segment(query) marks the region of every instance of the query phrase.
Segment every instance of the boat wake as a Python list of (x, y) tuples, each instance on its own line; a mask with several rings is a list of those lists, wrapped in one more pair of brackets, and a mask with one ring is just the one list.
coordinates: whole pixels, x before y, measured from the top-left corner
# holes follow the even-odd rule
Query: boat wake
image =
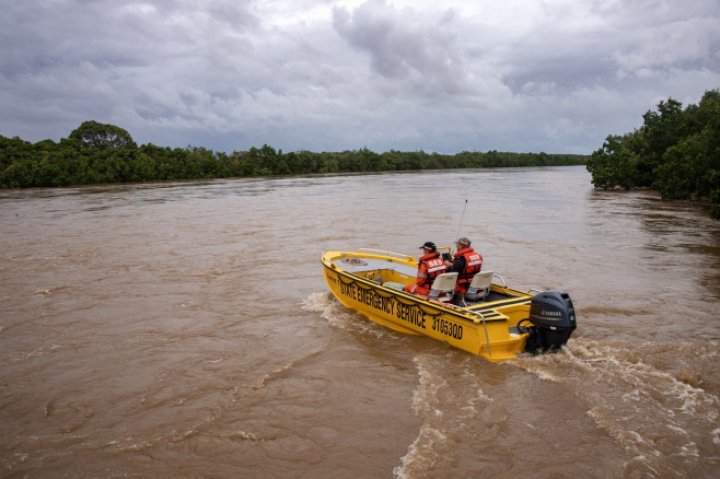
[(584, 338), (579, 338), (571, 341), (561, 354), (532, 357), (522, 357), (512, 363), (544, 380), (565, 384), (587, 405), (587, 413), (597, 425), (624, 448), (630, 459), (625, 467), (644, 474), (686, 477), (694, 470), (707, 470), (708, 462), (719, 462), (717, 447), (719, 443), (717, 421), (720, 416), (720, 401), (716, 395), (703, 389), (703, 375), (717, 360), (717, 341), (682, 342), (671, 345), (652, 343), (602, 342)]
[[(415, 352), (413, 360), (417, 373), (417, 385), (413, 394), (412, 408), (421, 423), (416, 436), (393, 471), (396, 478), (450, 477), (461, 471), (483, 471), (482, 475), (556, 474), (558, 470), (549, 458), (560, 444), (573, 437), (575, 443), (562, 459), (573, 463), (586, 445), (592, 445), (595, 458), (583, 468), (589, 474), (636, 477), (703, 477), (703, 471), (714, 470), (720, 463), (720, 399), (718, 395), (720, 383), (717, 373), (718, 341), (710, 339), (677, 341), (670, 343), (629, 341), (622, 339), (600, 341), (581, 337), (571, 340), (559, 353), (534, 356), (524, 355), (500, 365), (479, 361), (476, 357), (442, 347)], [(318, 293), (306, 298), (303, 309), (318, 312), (330, 325), (368, 339), (392, 340), (395, 346), (403, 337), (347, 310), (326, 293)], [(523, 449), (523, 458), (515, 453)]]
[[(591, 475), (614, 477), (703, 477), (703, 471), (714, 470), (718, 464), (720, 401), (712, 391), (717, 385), (703, 383), (703, 377), (709, 378), (718, 353), (716, 342), (686, 343), (671, 346), (652, 343), (601, 342), (579, 337), (557, 354), (521, 357), (500, 365), (484, 363), (462, 354), (440, 349), (416, 355), (414, 359), (418, 380), (411, 406), (421, 422), (418, 434), (393, 472), (396, 478), (451, 477), (460, 471), (479, 470), (483, 476), (501, 475), (520, 476), (530, 474), (552, 476), (577, 458), (588, 443), (594, 446), (592, 464), (575, 465)], [(556, 464), (549, 459), (569, 437), (572, 444)]]
[(447, 366), (447, 351), (439, 349), (437, 353), (418, 354), (414, 359), (418, 374), (418, 384), (413, 396), (412, 406), (415, 413), (422, 421), (418, 435), (405, 454), (400, 460), (400, 465), (394, 468), (394, 476), (400, 479), (427, 477), (430, 472), (451, 471), (458, 459), (459, 441), (471, 444), (479, 439), (480, 434), (487, 434), (487, 429), (481, 432), (472, 419), (480, 415), (486, 421), (490, 428), (497, 427), (505, 418), (493, 419), (484, 413), (493, 401), (484, 391), (472, 370), (473, 365), (477, 365), (477, 358), (466, 356), (461, 353), (451, 352), (454, 374), (447, 374), (444, 370)]
[(402, 341), (402, 335), (391, 331), (365, 318), (360, 314), (345, 308), (333, 298), (331, 294), (327, 292), (321, 293), (314, 293), (307, 297), (303, 302), (302, 310), (319, 313), (331, 326), (350, 332), (356, 333), (378, 339), (385, 339), (395, 337)]

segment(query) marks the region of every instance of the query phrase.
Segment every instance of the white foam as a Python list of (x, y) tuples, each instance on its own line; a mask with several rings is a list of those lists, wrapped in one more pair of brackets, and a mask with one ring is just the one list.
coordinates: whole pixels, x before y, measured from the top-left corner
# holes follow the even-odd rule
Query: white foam
[(258, 438), (255, 434), (248, 432), (240, 430), (241, 431), (235, 431), (230, 433), (224, 436), (231, 439), (235, 439), (254, 442), (259, 442)]
[(354, 331), (364, 334), (368, 334), (378, 338), (386, 337), (389, 329), (378, 326), (371, 321), (360, 318), (357, 313), (352, 313), (348, 310), (344, 310), (341, 304), (334, 299), (330, 293), (313, 293), (304, 300), (302, 304), (302, 309), (306, 311), (316, 312), (332, 326), (347, 331)]
[[(418, 355), (412, 359), (417, 368), (418, 376), (418, 383), (413, 394), (412, 407), (415, 414), (422, 418), (423, 422), (420, 428), (418, 435), (408, 449), (407, 453), (400, 459), (401, 465), (394, 468), (393, 473), (396, 478), (405, 479), (426, 475), (446, 450), (448, 439), (442, 428), (446, 425), (445, 412), (440, 394), (444, 388), (447, 388), (447, 380), (439, 375), (433, 375), (432, 371), (437, 362), (438, 358), (431, 355)], [(480, 390), (477, 396), (484, 396)]]
[(639, 402), (640, 400), (640, 394), (639, 389), (635, 388), (631, 392), (627, 393), (622, 396), (625, 401), (630, 401)]
[(413, 360), (418, 370), (419, 383), (413, 394), (412, 406), (415, 413), (419, 415), (424, 411), (430, 412), (437, 416), (437, 405), (439, 401), (437, 392), (445, 383), (444, 381), (437, 383), (428, 368), (424, 364), (425, 358), (421, 356), (416, 356)]
[(693, 457), (695, 458), (699, 457), (699, 452), (697, 446), (693, 441), (681, 447), (681, 451), (680, 451), (679, 455), (685, 457)]
[(478, 409), (476, 406), (477, 403), (490, 403), (494, 400), (486, 395), (482, 389), (478, 387), (476, 396), (468, 398), (466, 405), (461, 410), (468, 412), (468, 416), (471, 417), (475, 415), (478, 411)]
[(323, 313), (330, 306), (332, 306), (332, 302), (329, 297), (328, 293), (314, 293), (309, 295), (302, 303), (302, 309), (306, 311), (316, 312)]
[(321, 317), (326, 320), (333, 326), (343, 329), (348, 329), (350, 325), (347, 314), (344, 314), (338, 311), (338, 303), (333, 300), (328, 293), (313, 293), (304, 300), (302, 304), (302, 309), (306, 311), (320, 313)]
[(617, 421), (612, 417), (606, 416), (600, 408), (593, 408), (587, 411), (587, 413), (599, 427), (606, 431), (612, 437), (625, 449), (628, 454), (635, 456), (640, 456), (648, 453), (656, 457), (660, 455), (659, 451), (655, 450), (642, 436), (639, 432), (632, 430), (625, 429), (618, 425)]
[(684, 429), (677, 426), (671, 425), (667, 425), (668, 429), (669, 429), (679, 434), (684, 436), (688, 436), (688, 432)]
[(415, 476), (412, 471), (429, 471), (436, 459), (435, 444), (445, 444), (447, 440), (447, 436), (440, 431), (424, 424), (415, 440), (410, 446), (407, 453), (401, 459), (401, 465), (394, 468), (393, 471), (394, 476), (399, 479), (408, 479)]
[(527, 367), (526, 370), (531, 373), (535, 374), (539, 379), (550, 382), (559, 383), (561, 382), (561, 379), (548, 371), (539, 368), (531, 367)]

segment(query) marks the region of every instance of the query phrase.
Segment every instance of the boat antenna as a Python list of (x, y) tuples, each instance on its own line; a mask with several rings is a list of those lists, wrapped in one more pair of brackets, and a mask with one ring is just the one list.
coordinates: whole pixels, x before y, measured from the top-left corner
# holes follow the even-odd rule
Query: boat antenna
[(468, 201), (466, 197), (459, 225), (457, 234), (455, 238), (456, 239), (460, 237), (460, 233), (461, 231), (464, 218), (465, 211), (468, 203)]

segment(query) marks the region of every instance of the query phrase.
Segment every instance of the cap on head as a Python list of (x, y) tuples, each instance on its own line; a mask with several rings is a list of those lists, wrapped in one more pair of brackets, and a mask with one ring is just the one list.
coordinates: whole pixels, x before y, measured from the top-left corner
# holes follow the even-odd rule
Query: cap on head
[(461, 237), (455, 242), (458, 244), (465, 247), (469, 247), (471, 245), (471, 241), (466, 237)]
[(432, 251), (436, 251), (437, 248), (434, 242), (429, 241), (427, 242), (426, 242), (419, 248), (422, 249), (426, 248), (431, 250)]

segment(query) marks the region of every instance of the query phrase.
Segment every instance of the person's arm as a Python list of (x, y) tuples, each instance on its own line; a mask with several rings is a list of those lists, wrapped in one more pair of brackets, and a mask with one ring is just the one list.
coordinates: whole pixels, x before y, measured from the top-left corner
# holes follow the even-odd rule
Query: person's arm
[(428, 272), (427, 269), (427, 265), (425, 262), (421, 262), (418, 267), (418, 272), (416, 280), (416, 284), (420, 286), (421, 286), (425, 285), (428, 281), (427, 276)]

